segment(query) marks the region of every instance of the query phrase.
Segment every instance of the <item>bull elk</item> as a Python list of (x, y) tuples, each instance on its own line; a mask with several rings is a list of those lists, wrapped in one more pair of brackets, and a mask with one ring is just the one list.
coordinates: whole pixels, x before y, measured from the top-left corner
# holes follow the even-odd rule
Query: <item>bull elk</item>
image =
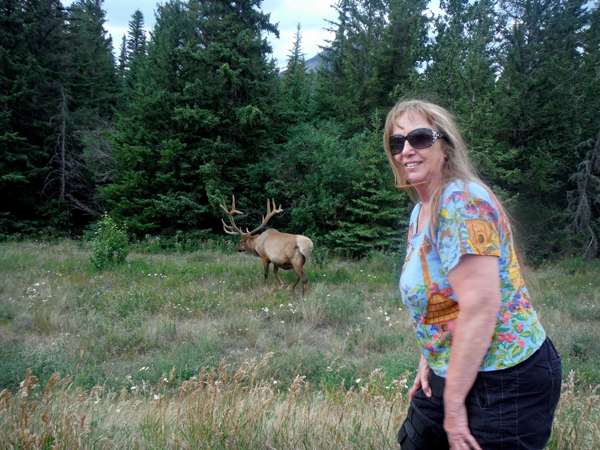
[(267, 215), (262, 217), (262, 222), (260, 226), (249, 232), (247, 228), (245, 233), (238, 228), (234, 221), (234, 214), (243, 214), (235, 209), (235, 199), (233, 195), (231, 212), (227, 209), (225, 201), (220, 206), (229, 217), (231, 225), (227, 225), (222, 218), (224, 230), (227, 234), (240, 236), (240, 242), (237, 248), (237, 252), (245, 252), (261, 258), (264, 268), (265, 282), (268, 278), (269, 264), (273, 262), (274, 274), (282, 287), (284, 283), (278, 274), (279, 269), (287, 270), (294, 269), (298, 275), (291, 289), (294, 290), (298, 281), (302, 278), (302, 296), (304, 296), (308, 279), (303, 267), (314, 248), (312, 241), (306, 236), (283, 233), (271, 228), (257, 236), (252, 236), (257, 232), (262, 229), (273, 216), (283, 211), (281, 207), (277, 208), (273, 198), (273, 209), (267, 199)]

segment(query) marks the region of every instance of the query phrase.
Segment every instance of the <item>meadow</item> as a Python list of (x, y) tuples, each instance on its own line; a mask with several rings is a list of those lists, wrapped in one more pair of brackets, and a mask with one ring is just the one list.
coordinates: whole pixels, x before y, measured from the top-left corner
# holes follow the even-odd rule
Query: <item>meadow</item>
[[(155, 238), (147, 238), (130, 252), (125, 263), (99, 272), (90, 261), (88, 243), (63, 239), (53, 243), (31, 241), (0, 243), (0, 448), (237, 449), (273, 448), (280, 449), (397, 449), (396, 432), (406, 413), (408, 387), (414, 378), (418, 355), (411, 324), (396, 287), (403, 256), (379, 251), (359, 260), (336, 257), (317, 249), (305, 267), (310, 281), (306, 298), (279, 286), (272, 274), (265, 284), (260, 259), (236, 253), (232, 241), (215, 239), (166, 251)], [(531, 268), (535, 281), (533, 303), (563, 359), (563, 391), (548, 449), (600, 449), (600, 262), (564, 259)], [(296, 277), (291, 271), (281, 275), (289, 286)]]

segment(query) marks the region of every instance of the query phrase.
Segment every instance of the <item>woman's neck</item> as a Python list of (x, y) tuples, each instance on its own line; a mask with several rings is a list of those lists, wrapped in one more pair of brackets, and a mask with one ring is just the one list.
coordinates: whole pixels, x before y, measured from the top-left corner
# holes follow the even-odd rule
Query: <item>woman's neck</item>
[(434, 194), (436, 189), (432, 188), (432, 183), (425, 183), (419, 186), (415, 186), (421, 202), (421, 208), (420, 208), (417, 226), (417, 232), (421, 232), (425, 225), (428, 221), (430, 217), (431, 211), (431, 207), (433, 200)]
[(425, 205), (421, 202), (421, 208), (420, 208), (418, 217), (417, 222), (417, 233), (419, 233), (424, 229), (426, 224), (428, 223), (430, 216), (430, 205)]

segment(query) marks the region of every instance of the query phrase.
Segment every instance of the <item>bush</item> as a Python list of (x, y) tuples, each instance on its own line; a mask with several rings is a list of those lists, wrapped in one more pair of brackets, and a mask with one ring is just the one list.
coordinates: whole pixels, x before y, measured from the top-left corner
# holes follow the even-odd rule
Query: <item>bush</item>
[(91, 246), (92, 250), (91, 261), (95, 264), (98, 269), (102, 269), (114, 263), (116, 264), (124, 262), (129, 252), (129, 243), (126, 231), (126, 227), (117, 225), (113, 219), (105, 213), (102, 218), (98, 223)]

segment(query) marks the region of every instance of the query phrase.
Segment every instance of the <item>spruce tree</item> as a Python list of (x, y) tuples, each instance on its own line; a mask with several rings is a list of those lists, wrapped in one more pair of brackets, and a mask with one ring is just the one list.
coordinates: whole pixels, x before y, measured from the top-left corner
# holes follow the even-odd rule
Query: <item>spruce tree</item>
[(126, 83), (126, 96), (128, 100), (132, 92), (137, 89), (138, 82), (142, 76), (144, 66), (146, 59), (146, 36), (144, 28), (144, 15), (138, 8), (132, 15), (129, 25), (128, 39), (123, 43), (125, 47), (121, 49), (121, 55), (124, 65), (128, 69), (124, 71)]
[(401, 196), (394, 184), (394, 180), (381, 140), (383, 132), (380, 125), (381, 118), (373, 114), (372, 121), (372, 129), (352, 137), (347, 144), (352, 161), (350, 165), (356, 167), (356, 175), (353, 179), (351, 191), (347, 193), (349, 198), (346, 208), (349, 214), (342, 220), (337, 221), (335, 229), (326, 235), (329, 246), (342, 253), (354, 256), (363, 256), (374, 250), (397, 250), (406, 237), (404, 233), (407, 228), (411, 205), (407, 195)]
[(286, 95), (287, 100), (285, 104), (286, 112), (290, 123), (297, 123), (306, 120), (308, 113), (311, 87), (313, 76), (306, 72), (305, 61), (304, 55), (301, 50), (301, 25), (298, 24), (296, 33), (294, 39), (293, 47), (290, 53), (283, 79), (283, 90)]
[(585, 0), (513, 0), (501, 2), (507, 25), (504, 31), (505, 45), (501, 62), (502, 71), (498, 81), (496, 112), (498, 119), (496, 140), (505, 142), (506, 153), (511, 155), (510, 165), (519, 169), (521, 175), (507, 188), (520, 195), (519, 207), (514, 213), (527, 230), (526, 235), (531, 237), (530, 248), (543, 255), (552, 248), (547, 236), (561, 225), (567, 205), (568, 178), (579, 162), (572, 148), (579, 143), (594, 136), (597, 131), (592, 124), (595, 120), (588, 113), (586, 92), (591, 80), (584, 70), (581, 39), (589, 22), (590, 10), (584, 7)]
[(0, 233), (19, 231), (32, 231), (39, 217), (40, 199), (48, 158), (45, 147), (46, 138), (56, 130), (56, 124), (49, 120), (55, 115), (61, 99), (61, 88), (64, 84), (67, 67), (65, 12), (58, 0), (3, 0), (0, 4), (0, 106), (0, 180), (0, 195), (3, 199), (2, 215), (0, 219)]
[(397, 86), (405, 87), (418, 62), (423, 59), (426, 37), (425, 26), (427, 22), (425, 15), (425, 2), (417, 0), (397, 0), (390, 2), (382, 0), (341, 0), (334, 6), (338, 13), (338, 20), (330, 23), (334, 38), (322, 51), (323, 63), (318, 73), (315, 111), (317, 116), (323, 118), (335, 116), (345, 124), (349, 134), (363, 130), (367, 125), (372, 114), (378, 109), (389, 109), (397, 100), (391, 94)]
[(104, 27), (105, 21), (105, 11), (101, 8), (105, 0), (78, 0), (70, 7), (69, 18), (69, 31), (70, 39), (69, 44), (71, 51), (69, 90), (73, 103), (72, 108), (77, 109), (83, 108), (88, 111), (84, 114), (94, 113), (102, 117), (112, 116), (112, 108), (115, 104), (118, 90), (118, 86), (114, 60), (112, 39)]
[(251, 0), (211, 2), (196, 0), (187, 2), (171, 1), (158, 7), (156, 24), (147, 47), (147, 61), (132, 97), (127, 116), (120, 119), (113, 144), (120, 167), (113, 183), (102, 190), (107, 197), (114, 216), (127, 219), (128, 229), (138, 232), (152, 232), (177, 229), (209, 228), (220, 222), (219, 203), (236, 189), (243, 189), (243, 168), (271, 149), (270, 131), (281, 126), (272, 122), (275, 107), (271, 92), (277, 78), (274, 66), (267, 64), (266, 55), (272, 51), (264, 36), (266, 32), (277, 33), (267, 16), (258, 10), (261, 1)]

